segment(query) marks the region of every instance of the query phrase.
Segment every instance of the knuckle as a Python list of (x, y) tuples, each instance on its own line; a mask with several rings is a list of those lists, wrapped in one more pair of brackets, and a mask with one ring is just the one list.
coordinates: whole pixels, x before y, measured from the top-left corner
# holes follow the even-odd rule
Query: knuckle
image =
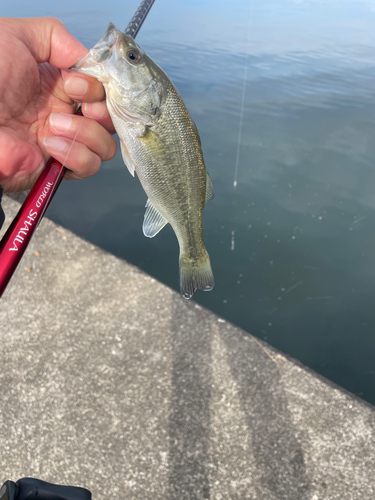
[(103, 157), (103, 161), (107, 161), (112, 159), (115, 155), (116, 154), (117, 146), (115, 139), (111, 136), (109, 136), (109, 142), (105, 156)]
[(95, 159), (94, 159), (92, 167), (93, 173), (94, 174), (98, 172), (101, 166), (101, 158), (99, 156), (95, 155), (94, 154)]
[(48, 16), (44, 18), (46, 22), (50, 23), (52, 25), (65, 26), (61, 20), (55, 17), (51, 16)]
[(97, 154), (93, 153), (92, 153), (88, 155), (85, 166), (85, 177), (89, 177), (95, 174), (99, 171), (101, 164), (101, 159)]
[(76, 162), (74, 168), (71, 167), (71, 170), (80, 178), (86, 178), (91, 176), (95, 174), (99, 170), (101, 165), (101, 161), (99, 157), (94, 153), (87, 148), (88, 147), (82, 146), (79, 151), (76, 158)]

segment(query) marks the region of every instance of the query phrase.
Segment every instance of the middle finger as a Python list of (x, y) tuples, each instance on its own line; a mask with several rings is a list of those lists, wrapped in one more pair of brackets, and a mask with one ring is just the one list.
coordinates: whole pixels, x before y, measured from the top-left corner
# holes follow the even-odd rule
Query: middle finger
[(115, 155), (116, 149), (116, 141), (108, 131), (101, 125), (94, 120), (83, 116), (74, 115), (62, 113), (51, 113), (49, 120), (49, 124), (53, 135), (67, 137), (65, 138), (74, 139), (83, 144), (100, 157), (102, 161), (110, 160)]

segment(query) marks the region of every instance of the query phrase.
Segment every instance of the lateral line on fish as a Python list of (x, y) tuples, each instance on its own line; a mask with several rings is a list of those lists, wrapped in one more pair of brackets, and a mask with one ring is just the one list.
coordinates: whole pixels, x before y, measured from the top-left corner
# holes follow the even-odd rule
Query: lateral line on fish
[(243, 115), (244, 115), (245, 99), (248, 68), (249, 43), (250, 39), (250, 17), (249, 15), (248, 37), (247, 35), (246, 50), (245, 63), (243, 83), (242, 92), (241, 106), (240, 111), (239, 126), (237, 146), (236, 158), (234, 178), (233, 185), (233, 189), (236, 189), (238, 182), (237, 183), (238, 175), (239, 163), (240, 155), (240, 151), (242, 139)]
[[(79, 132), (82, 126), (82, 125), (85, 118), (82, 114), (83, 119), (80, 123), (78, 127), (72, 142), (69, 148), (65, 158), (61, 166), (59, 173), (60, 175), (65, 165), (67, 160), (74, 144), (77, 138)], [(47, 196), (47, 201), (44, 205), (45, 207), (43, 211), (43, 213), (39, 220), (38, 227), (42, 219), (47, 208), (50, 200), (53, 195), (54, 191), (52, 189)]]

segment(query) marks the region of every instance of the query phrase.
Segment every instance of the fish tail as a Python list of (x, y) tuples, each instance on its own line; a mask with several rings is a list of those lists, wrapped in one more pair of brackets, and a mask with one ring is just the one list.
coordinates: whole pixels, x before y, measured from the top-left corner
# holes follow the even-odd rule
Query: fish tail
[(185, 254), (180, 254), (180, 291), (184, 298), (189, 299), (191, 298), (196, 290), (211, 291), (214, 286), (214, 278), (210, 262), (210, 258), (204, 247), (200, 258), (192, 258)]

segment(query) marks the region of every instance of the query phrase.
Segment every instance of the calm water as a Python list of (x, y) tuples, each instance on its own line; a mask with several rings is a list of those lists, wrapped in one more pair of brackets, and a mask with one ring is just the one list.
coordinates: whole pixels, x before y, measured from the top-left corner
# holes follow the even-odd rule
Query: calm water
[[(197, 301), (273, 345), (370, 402), (375, 403), (375, 19), (374, 1), (235, 0), (231, 1), (175, 1), (157, 0), (136, 40), (166, 71), (179, 89), (200, 131), (206, 163), (214, 184), (216, 197), (204, 209), (204, 235), (216, 278), (215, 291), (194, 295)], [(173, 288), (178, 289), (178, 244), (169, 226), (151, 241), (143, 236), (142, 225), (146, 197), (137, 179), (131, 177), (118, 154), (114, 160), (105, 164), (98, 175), (86, 181), (63, 183), (48, 213), (49, 217), (94, 243), (138, 266)], [(110, 20), (123, 30), (139, 2), (110, 1), (67, 0), (56, 7), (43, 0), (32, 5), (24, 0), (2, 8), (4, 16), (55, 15), (87, 46), (91, 47), (104, 33)]]

